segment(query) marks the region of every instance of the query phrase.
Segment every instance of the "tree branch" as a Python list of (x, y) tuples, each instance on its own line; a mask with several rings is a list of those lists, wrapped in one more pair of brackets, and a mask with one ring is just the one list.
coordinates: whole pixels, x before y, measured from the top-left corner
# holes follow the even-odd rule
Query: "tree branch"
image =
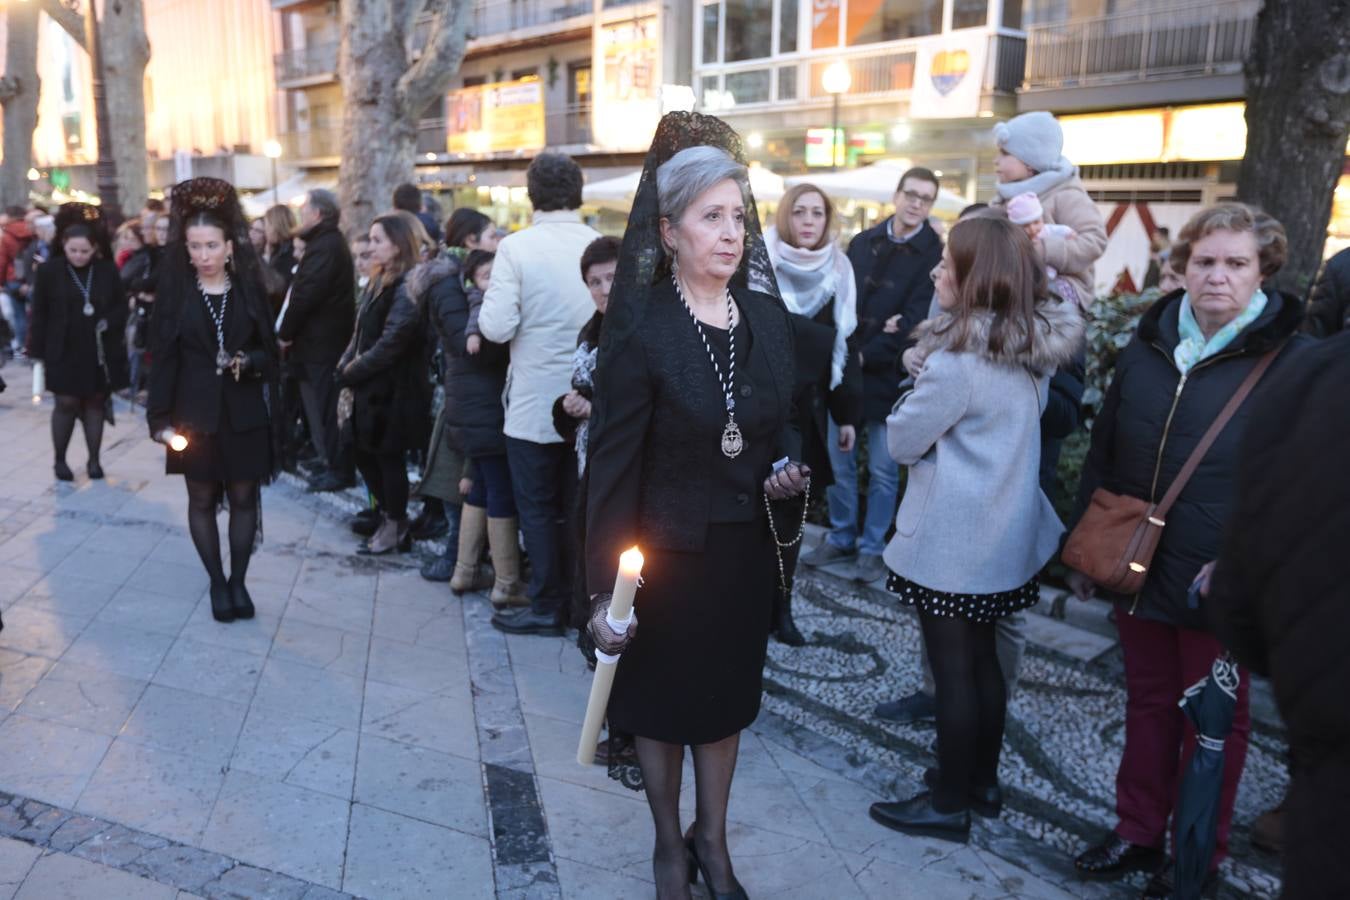
[(429, 26), (430, 32), (427, 45), (420, 58), (399, 78), (398, 91), (406, 104), (405, 108), (418, 115), (437, 96), (445, 91), (464, 58), (468, 24), (472, 11), (472, 0), (449, 0), (436, 13)]
[(59, 0), (41, 0), (41, 10), (59, 24), (62, 28), (79, 46), (87, 51), (85, 32), (85, 18), (83, 14), (65, 5)]

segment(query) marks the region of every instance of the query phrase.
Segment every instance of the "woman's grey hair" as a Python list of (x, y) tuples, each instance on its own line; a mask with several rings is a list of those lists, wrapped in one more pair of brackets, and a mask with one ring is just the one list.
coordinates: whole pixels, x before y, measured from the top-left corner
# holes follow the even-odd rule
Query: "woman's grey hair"
[(690, 204), (709, 189), (726, 179), (732, 179), (740, 186), (743, 199), (749, 199), (748, 170), (722, 149), (714, 146), (695, 146), (678, 152), (658, 168), (656, 175), (659, 213), (672, 224), (678, 224)]

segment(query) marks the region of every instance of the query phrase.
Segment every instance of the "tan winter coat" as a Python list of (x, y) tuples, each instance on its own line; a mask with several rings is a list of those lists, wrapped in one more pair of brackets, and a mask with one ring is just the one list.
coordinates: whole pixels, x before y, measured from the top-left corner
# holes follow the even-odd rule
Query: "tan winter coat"
[[(1075, 237), (1067, 238), (1043, 232), (1037, 246), (1043, 262), (1057, 271), (1058, 277), (1070, 281), (1079, 294), (1078, 300), (1085, 310), (1089, 307), (1096, 296), (1094, 264), (1104, 253), (1108, 239), (1102, 215), (1084, 188), (1080, 177), (1075, 174), (1067, 180), (1038, 194), (1047, 224), (1065, 225), (1074, 230)], [(997, 196), (990, 205), (1003, 210), (1007, 202)]]

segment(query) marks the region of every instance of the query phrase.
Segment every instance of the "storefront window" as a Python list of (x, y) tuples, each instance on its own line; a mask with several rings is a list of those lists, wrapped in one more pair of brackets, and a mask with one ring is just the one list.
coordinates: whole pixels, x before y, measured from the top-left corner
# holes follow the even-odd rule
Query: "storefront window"
[(778, 53), (791, 53), (797, 51), (798, 25), (798, 10), (799, 0), (779, 0), (780, 16), (779, 39)]
[(982, 26), (986, 24), (988, 19), (988, 0), (953, 0), (952, 25), (953, 29)]
[(770, 101), (771, 77), (771, 70), (763, 69), (743, 72), (727, 73), (725, 77), (726, 92), (734, 99), (736, 105), (751, 103), (761, 103)]
[(773, 0), (726, 0), (725, 6), (726, 24), (726, 61), (731, 62), (769, 57), (772, 52), (772, 10)]
[(851, 46), (936, 34), (942, 30), (943, 0), (851, 0), (847, 8), (847, 43)]
[(702, 61), (707, 63), (720, 61), (718, 39), (719, 11), (721, 6), (717, 3), (711, 3), (704, 6), (702, 12)]

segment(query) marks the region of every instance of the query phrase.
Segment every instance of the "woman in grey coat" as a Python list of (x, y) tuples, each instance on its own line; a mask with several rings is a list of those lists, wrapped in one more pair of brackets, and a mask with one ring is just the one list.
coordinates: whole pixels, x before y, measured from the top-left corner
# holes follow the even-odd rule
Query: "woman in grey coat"
[(1074, 356), (1082, 341), (1085, 326), (1077, 307), (1047, 294), (1044, 271), (1023, 231), (1004, 219), (972, 218), (956, 224), (933, 278), (942, 314), (919, 327), (921, 368), (913, 390), (900, 398), (886, 423), (890, 456), (909, 469), (907, 487), (884, 559), (891, 574), (887, 587), (917, 609), (935, 677), (939, 767), (924, 774), (929, 790), (904, 802), (873, 804), (871, 817), (894, 830), (962, 841), (968, 836), (971, 811), (997, 816), (1002, 803), (996, 776), (1006, 710), (1006, 688), (996, 652), (994, 621), (1035, 604), (1039, 598), (1038, 572), (1056, 551), (1063, 528), (1039, 483), (1040, 420), (1047, 403), (1050, 375)]

